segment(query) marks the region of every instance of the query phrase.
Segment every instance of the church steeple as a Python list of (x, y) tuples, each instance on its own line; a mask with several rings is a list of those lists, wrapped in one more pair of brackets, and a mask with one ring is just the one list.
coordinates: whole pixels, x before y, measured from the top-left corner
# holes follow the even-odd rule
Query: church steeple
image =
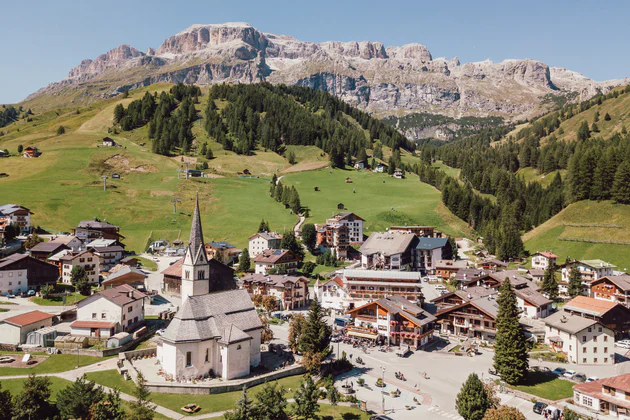
[(186, 301), (188, 297), (201, 295), (209, 293), (209, 277), (210, 269), (204, 242), (199, 207), (199, 201), (197, 196), (193, 217), (189, 242), (182, 266), (182, 277), (181, 288), (182, 304)]

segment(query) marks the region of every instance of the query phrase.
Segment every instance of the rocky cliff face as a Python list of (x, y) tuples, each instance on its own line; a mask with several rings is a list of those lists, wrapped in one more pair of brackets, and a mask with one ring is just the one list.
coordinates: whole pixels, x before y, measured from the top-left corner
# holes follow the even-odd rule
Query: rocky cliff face
[(575, 92), (582, 98), (606, 91), (624, 81), (597, 83), (577, 73), (557, 68), (550, 69), (545, 63), (533, 60), (509, 60), (499, 63), (488, 61), (460, 64), (458, 59), (433, 58), (427, 47), (419, 44), (385, 47), (380, 42), (325, 42), (320, 44), (300, 41), (288, 36), (263, 33), (244, 22), (206, 25), (194, 25), (167, 39), (157, 49), (149, 48), (146, 54), (128, 45), (122, 45), (92, 60), (85, 60), (69, 72), (68, 78), (42, 89), (31, 96), (55, 92), (62, 88), (72, 87), (88, 91), (90, 86), (98, 86), (102, 96), (112, 96), (124, 90), (159, 82), (178, 82), (208, 84), (223, 82), (234, 83), (251, 83), (262, 80), (277, 83), (295, 84), (324, 90), (368, 111), (382, 115), (394, 112), (426, 111), (456, 116), (475, 115), (497, 115), (515, 119), (530, 116), (542, 111), (540, 102), (545, 95)]

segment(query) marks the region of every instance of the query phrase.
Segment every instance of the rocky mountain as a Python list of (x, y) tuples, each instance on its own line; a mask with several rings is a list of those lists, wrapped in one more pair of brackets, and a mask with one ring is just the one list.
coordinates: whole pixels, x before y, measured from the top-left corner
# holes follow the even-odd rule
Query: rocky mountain
[(456, 117), (469, 116), (499, 116), (515, 119), (536, 115), (545, 109), (544, 97), (571, 94), (572, 100), (584, 99), (600, 92), (605, 93), (615, 86), (628, 83), (627, 79), (599, 83), (566, 69), (554, 68), (535, 60), (508, 60), (498, 63), (487, 61), (461, 64), (458, 59), (433, 58), (427, 47), (419, 44), (386, 47), (378, 42), (334, 42), (314, 43), (300, 41), (292, 37), (261, 32), (247, 23), (226, 23), (222, 24), (194, 25), (165, 40), (159, 48), (142, 52), (128, 45), (122, 45), (92, 60), (85, 60), (69, 72), (67, 79), (52, 84), (29, 96), (28, 101), (49, 94), (71, 97), (73, 92), (80, 92), (84, 101), (116, 95), (122, 91), (160, 82), (206, 84), (219, 83), (253, 83), (259, 81), (300, 85), (325, 90), (350, 103), (377, 115), (402, 115), (415, 112), (437, 113)]

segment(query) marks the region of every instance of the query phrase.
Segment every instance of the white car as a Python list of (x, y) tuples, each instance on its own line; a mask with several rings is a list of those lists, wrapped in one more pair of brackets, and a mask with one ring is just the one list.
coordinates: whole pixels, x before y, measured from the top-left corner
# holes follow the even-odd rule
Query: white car
[(615, 346), (627, 349), (630, 349), (630, 340), (620, 340), (615, 343)]
[(587, 378), (585, 382), (587, 383), (599, 380), (599, 378), (595, 376), (590, 376), (592, 377)]
[(160, 336), (161, 336), (165, 333), (165, 329), (161, 329), (157, 331), (156, 334)]
[(573, 378), (573, 377), (576, 373), (576, 371), (572, 370), (568, 370), (562, 375), (566, 378), (570, 378), (569, 379)]

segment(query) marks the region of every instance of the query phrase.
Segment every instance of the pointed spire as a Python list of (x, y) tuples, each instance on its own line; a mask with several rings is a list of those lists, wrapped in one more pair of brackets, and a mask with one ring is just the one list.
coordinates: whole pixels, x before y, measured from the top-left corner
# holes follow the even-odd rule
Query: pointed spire
[(200, 218), (198, 195), (197, 194), (195, 208), (193, 216), (189, 245), (192, 256), (195, 260), (201, 247), (202, 249), (204, 245), (202, 228)]

